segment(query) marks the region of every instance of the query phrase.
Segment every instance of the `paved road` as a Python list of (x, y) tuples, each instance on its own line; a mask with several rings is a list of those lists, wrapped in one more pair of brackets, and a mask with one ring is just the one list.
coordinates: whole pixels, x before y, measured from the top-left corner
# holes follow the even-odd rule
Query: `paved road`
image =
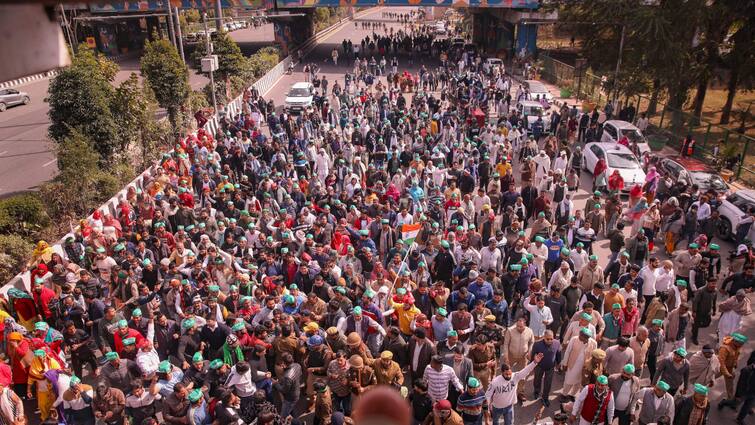
[[(353, 24), (349, 24), (335, 32), (312, 51), (305, 61), (318, 63), (331, 83), (337, 77), (343, 84), (343, 73), (352, 66), (350, 60), (347, 67), (341, 60), (336, 68), (329, 59), (331, 50), (345, 38), (351, 38), (355, 43), (372, 31), (361, 30), (361, 26), (355, 29)], [(304, 76), (299, 65), (293, 75), (284, 75), (266, 95), (273, 99), (277, 105), (281, 105), (285, 97), (285, 93), (294, 82), (304, 81)], [(533, 419), (542, 406), (539, 402), (528, 401), (521, 407), (515, 409), (515, 424), (520, 425), (533, 423)], [(591, 189), (591, 177), (583, 172), (581, 186), (574, 199), (576, 209), (583, 209)], [(710, 424), (733, 423), (735, 412), (729, 409), (718, 411), (715, 407), (711, 409)], [(710, 327), (700, 331), (700, 343), (716, 345), (715, 332), (718, 316)], [(602, 240), (594, 244), (596, 254), (601, 258), (600, 264), (604, 265), (610, 253), (607, 240)], [(408, 66), (409, 57), (399, 57), (400, 69), (407, 69), (415, 71), (421, 62), (429, 66), (435, 62), (416, 57), (414, 66)], [(723, 379), (718, 379), (711, 391), (710, 395), (712, 403), (718, 403), (724, 391)], [(751, 340), (755, 340), (755, 318), (752, 314), (744, 320), (744, 332)], [(548, 419), (558, 407), (557, 397), (551, 396), (551, 408), (543, 409), (541, 423)], [(563, 380), (562, 375), (556, 374), (553, 385), (553, 394), (557, 394), (561, 388)], [(751, 342), (740, 357), (740, 367), (744, 364), (753, 346)], [(721, 244), (723, 254), (734, 248), (729, 241), (714, 241)], [(380, 12), (376, 11), (362, 17), (361, 20), (380, 19)], [(531, 376), (526, 383), (526, 393), (531, 399), (532, 393)], [(691, 353), (698, 351), (699, 347), (689, 344), (688, 348)], [(664, 260), (666, 256), (656, 250), (654, 254)], [(384, 8), (383, 10), (394, 9), (405, 12), (407, 8)], [(32, 425), (37, 424), (35, 415), (31, 415)], [(643, 385), (648, 382), (647, 373), (643, 378)], [(724, 260), (724, 274), (727, 269), (727, 261)], [(392, 24), (396, 30), (399, 24)], [(85, 381), (90, 380), (86, 376)]]
[[(353, 67), (353, 60), (344, 61), (339, 57), (339, 67), (334, 66), (330, 57), (333, 47), (340, 46), (341, 40), (350, 38), (355, 44), (373, 31), (366, 31), (351, 24), (334, 33), (320, 44), (305, 58), (304, 62), (318, 64), (332, 86), (333, 80), (338, 79), (343, 88), (344, 80), (342, 75)], [(285, 98), (285, 94), (295, 82), (306, 81), (300, 64), (292, 75), (284, 75), (265, 96), (273, 99), (279, 109)], [(515, 420), (516, 425), (533, 423), (533, 418), (542, 406), (540, 402), (528, 401), (516, 409)], [(583, 209), (591, 191), (592, 177), (583, 171), (581, 187), (573, 200), (576, 208)], [(736, 413), (729, 409), (719, 411), (714, 407), (711, 411), (710, 424), (733, 423)], [(437, 61), (417, 57), (413, 66), (409, 64), (409, 56), (399, 57), (399, 71), (406, 69), (416, 71), (420, 65), (434, 66)], [(717, 315), (709, 328), (701, 331), (699, 341), (703, 344), (711, 344), (716, 346), (715, 332), (718, 320)], [(594, 244), (596, 254), (601, 258), (600, 264), (604, 266), (610, 253), (608, 240), (602, 240)], [(719, 378), (710, 392), (711, 400), (716, 403), (721, 400), (724, 389), (723, 379)], [(744, 325), (745, 333), (751, 340), (755, 340), (755, 314), (745, 319)], [(558, 398), (552, 395), (550, 408), (546, 408), (542, 414), (543, 421), (550, 417), (558, 407)], [(557, 394), (562, 387), (563, 375), (555, 374), (552, 394)], [(735, 248), (729, 241), (717, 241), (725, 254)], [(745, 363), (754, 344), (750, 345), (740, 357), (740, 368)], [(362, 20), (378, 20), (381, 15), (377, 12), (363, 16)], [(532, 399), (532, 376), (527, 381), (526, 394)], [(687, 349), (692, 353), (699, 351), (700, 347), (690, 345)], [(667, 257), (656, 248), (655, 255), (662, 259)], [(388, 24), (396, 30), (402, 27), (398, 23)], [(399, 12), (405, 12), (406, 8), (384, 8), (384, 10), (398, 9)], [(648, 382), (647, 372), (644, 373), (643, 384)], [(663, 246), (659, 240), (655, 246)], [(728, 268), (725, 260), (723, 270)], [(554, 90), (557, 97), (559, 92)]]
[[(31, 101), (29, 105), (13, 107), (0, 114), (0, 197), (23, 191), (34, 190), (41, 184), (53, 178), (57, 172), (56, 156), (54, 151), (55, 145), (49, 142), (46, 137), (49, 120), (47, 115), (48, 105), (44, 101), (50, 80), (44, 79), (14, 87), (29, 94)], [(257, 28), (252, 27), (232, 32), (231, 36), (239, 45), (244, 54), (251, 55), (260, 48), (271, 44), (273, 37), (272, 24), (266, 24)], [(126, 80), (132, 72), (139, 74), (139, 60), (135, 57), (119, 61), (120, 69), (115, 78), (116, 84)], [(190, 74), (190, 84), (193, 89), (200, 89), (208, 83), (208, 79), (192, 70)]]

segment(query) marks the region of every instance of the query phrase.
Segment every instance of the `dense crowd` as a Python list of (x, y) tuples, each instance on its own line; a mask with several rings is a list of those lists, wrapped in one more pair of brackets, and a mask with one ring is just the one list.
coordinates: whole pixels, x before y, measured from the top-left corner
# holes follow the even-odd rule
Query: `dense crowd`
[[(0, 424), (23, 424), (25, 399), (34, 401), (42, 422), (74, 424), (206, 424), (295, 423), (310, 411), (314, 425), (341, 424), (355, 416), (359, 403), (378, 387), (390, 388), (407, 401), (386, 409), (381, 423), (407, 423), (389, 419), (392, 410), (411, 406), (409, 423), (442, 425), (530, 422), (514, 415), (527, 398), (538, 400), (556, 424), (706, 424), (713, 405), (708, 392), (718, 384), (726, 390), (717, 408), (741, 406), (736, 420), (743, 424), (753, 402), (755, 355), (742, 370), (737, 362), (747, 344), (741, 320), (751, 314), (749, 294), (753, 289), (753, 254), (745, 236), (753, 217), (737, 233), (741, 243), (729, 259), (721, 251), (711, 227), (721, 193), (704, 193), (651, 170), (645, 183), (628, 189), (628, 202), (620, 198), (624, 183), (598, 169), (584, 208), (575, 205), (583, 174), (581, 145), (598, 137), (611, 108), (587, 112), (548, 104), (552, 112), (529, 126), (515, 104), (532, 96), (500, 66), (488, 66), (472, 52), (440, 49), (427, 28), (374, 35), (357, 44), (347, 40), (333, 56), (354, 62), (353, 70), (331, 84), (312, 67), (310, 79), (319, 83), (312, 107), (297, 115), (277, 109), (252, 89), (246, 94), (242, 114), (222, 117), (222, 130), (213, 135), (203, 129), (180, 139), (142, 190), (130, 190), (113, 215), (98, 210), (65, 241), (62, 255), (41, 241), (33, 254), (31, 291), (12, 288), (3, 303), (5, 362), (0, 364)], [(414, 73), (355, 51), (428, 57)], [(611, 255), (599, 259), (595, 243), (608, 239)], [(716, 322), (717, 338), (698, 334)], [(563, 387), (553, 388), (555, 374), (563, 375)], [(659, 238), (670, 259), (653, 244)]]

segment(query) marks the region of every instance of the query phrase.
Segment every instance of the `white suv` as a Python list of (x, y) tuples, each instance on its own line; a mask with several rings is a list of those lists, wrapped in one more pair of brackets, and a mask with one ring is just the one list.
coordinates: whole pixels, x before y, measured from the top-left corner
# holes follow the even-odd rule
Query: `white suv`
[(284, 108), (288, 112), (303, 112), (312, 105), (314, 88), (312, 84), (307, 82), (299, 82), (294, 84), (286, 96)]
[[(746, 217), (748, 212), (751, 208), (755, 210), (755, 190), (747, 189), (741, 189), (727, 196), (718, 209), (720, 214), (721, 222), (719, 229), (719, 233), (722, 238), (732, 240), (736, 234), (737, 227), (741, 220)], [(755, 240), (755, 225), (752, 225), (747, 236), (751, 240)]]
[(636, 142), (640, 155), (640, 159), (646, 152), (650, 152), (650, 148), (645, 137), (639, 129), (629, 122), (618, 120), (608, 120), (603, 125), (603, 129), (602, 136), (600, 141), (604, 143), (617, 143), (625, 134), (629, 140), (630, 148), (631, 148), (633, 142)]

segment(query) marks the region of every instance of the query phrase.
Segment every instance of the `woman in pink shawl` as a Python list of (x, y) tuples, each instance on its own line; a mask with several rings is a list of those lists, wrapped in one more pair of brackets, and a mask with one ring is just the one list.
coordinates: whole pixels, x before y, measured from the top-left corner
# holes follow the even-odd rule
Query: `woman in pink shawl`
[(342, 256), (343, 256), (347, 255), (349, 247), (353, 247), (350, 241), (350, 236), (346, 234), (345, 234), (340, 237), (340, 239), (339, 244), (337, 248), (338, 254)]
[(660, 176), (657, 171), (655, 167), (650, 167), (646, 176), (645, 182), (643, 186), (643, 192), (645, 193), (648, 204), (653, 204), (655, 194)]
[(608, 180), (608, 186), (609, 190), (612, 195), (618, 193), (624, 189), (625, 182), (623, 178), (620, 174), (619, 170), (614, 170)]
[(389, 198), (393, 199), (394, 202), (398, 202), (398, 201), (400, 197), (400, 193), (396, 187), (392, 182), (391, 184), (389, 184), (388, 188), (385, 194), (386, 197)]

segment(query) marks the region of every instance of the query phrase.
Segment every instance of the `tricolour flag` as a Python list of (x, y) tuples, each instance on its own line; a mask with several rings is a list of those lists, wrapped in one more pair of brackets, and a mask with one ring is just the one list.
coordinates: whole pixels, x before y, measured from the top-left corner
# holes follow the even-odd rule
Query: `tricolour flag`
[(421, 228), (421, 224), (417, 223), (418, 224), (406, 224), (402, 225), (401, 231), (402, 239), (406, 246), (411, 246), (418, 234)]

